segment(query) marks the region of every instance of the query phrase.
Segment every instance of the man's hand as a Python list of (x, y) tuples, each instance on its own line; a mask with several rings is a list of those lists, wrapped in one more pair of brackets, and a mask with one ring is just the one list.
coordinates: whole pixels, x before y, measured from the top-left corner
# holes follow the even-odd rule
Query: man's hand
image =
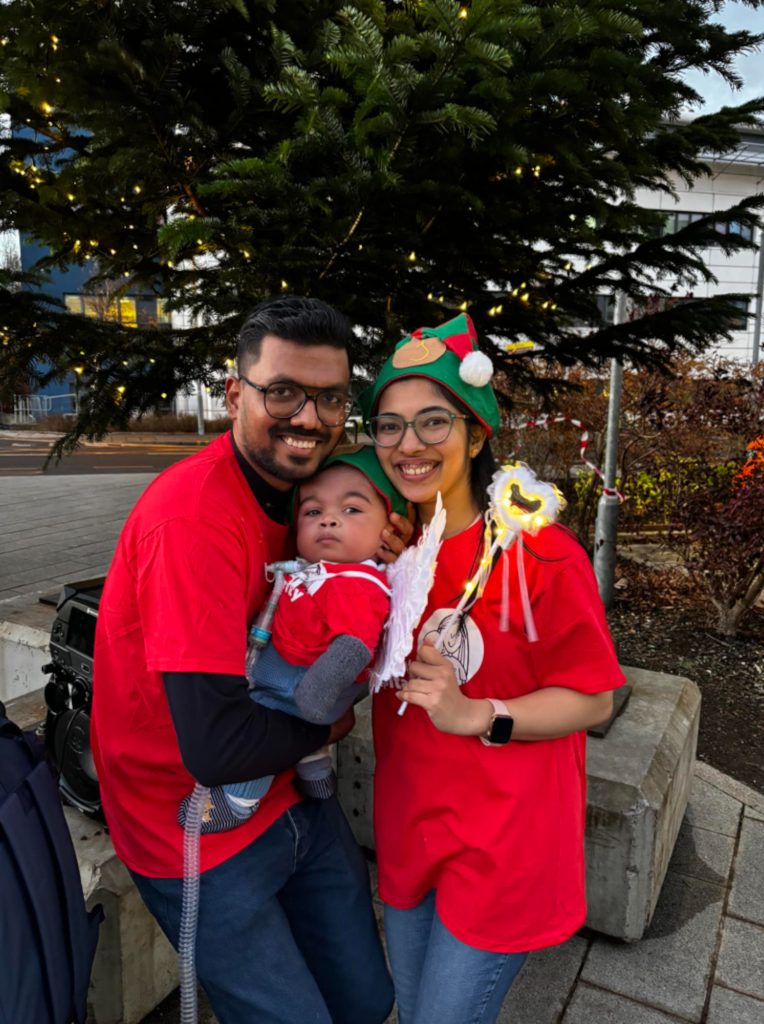
[(375, 555), (377, 561), (389, 564), (395, 562), (410, 541), (414, 531), (415, 512), (412, 504), (408, 502), (408, 518), (396, 513), (391, 513), (387, 526), (382, 532), (382, 542)]
[(328, 742), (330, 744), (334, 743), (344, 738), (353, 729), (356, 719), (352, 705), (331, 727)]

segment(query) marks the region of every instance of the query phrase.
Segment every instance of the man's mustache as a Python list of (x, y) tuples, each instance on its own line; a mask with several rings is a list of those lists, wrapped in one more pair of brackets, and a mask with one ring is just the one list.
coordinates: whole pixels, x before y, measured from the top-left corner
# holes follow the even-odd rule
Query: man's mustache
[(269, 429), (269, 435), (272, 437), (279, 437), (286, 434), (291, 436), (317, 440), (322, 442), (327, 440), (329, 436), (328, 432), (323, 432), (298, 428), (291, 428), (275, 426)]

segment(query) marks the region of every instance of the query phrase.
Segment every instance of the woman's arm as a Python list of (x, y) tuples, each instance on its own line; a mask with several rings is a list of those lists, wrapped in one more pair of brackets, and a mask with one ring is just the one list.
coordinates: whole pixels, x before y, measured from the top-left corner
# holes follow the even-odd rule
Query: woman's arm
[[(429, 643), (424, 643), (416, 660), (410, 664), (407, 685), (396, 692), (400, 699), (424, 708), (437, 728), (445, 733), (480, 736), (488, 731), (494, 712), (493, 706), (487, 699), (471, 699), (460, 690), (450, 661)], [(587, 729), (607, 719), (612, 714), (612, 691), (589, 694), (563, 687), (547, 687), (519, 697), (503, 700), (514, 721), (512, 740), (530, 741), (556, 738)]]

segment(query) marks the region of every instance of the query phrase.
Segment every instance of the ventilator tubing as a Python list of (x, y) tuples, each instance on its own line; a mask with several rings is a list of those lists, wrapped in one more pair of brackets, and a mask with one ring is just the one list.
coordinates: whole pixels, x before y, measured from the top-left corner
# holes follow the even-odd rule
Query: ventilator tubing
[(199, 867), (201, 819), (211, 790), (197, 782), (188, 805), (184, 833), (183, 861), (184, 871), (181, 915), (178, 948), (178, 955), (180, 990), (180, 1024), (197, 1024), (197, 989), (195, 965), (195, 952), (200, 886), (200, 871)]

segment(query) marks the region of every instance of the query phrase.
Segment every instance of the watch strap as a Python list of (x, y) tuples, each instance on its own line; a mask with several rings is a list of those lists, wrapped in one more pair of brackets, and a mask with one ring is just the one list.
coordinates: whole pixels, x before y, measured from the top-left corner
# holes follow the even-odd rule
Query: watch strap
[(488, 737), (492, 729), (494, 720), (498, 716), (512, 719), (509, 710), (504, 702), (499, 699), (489, 697), (486, 698), (493, 707), (494, 711), (488, 731), (488, 735), (481, 735), (479, 738), (482, 744), (486, 746), (495, 747), (507, 745), (504, 743), (493, 743)]

